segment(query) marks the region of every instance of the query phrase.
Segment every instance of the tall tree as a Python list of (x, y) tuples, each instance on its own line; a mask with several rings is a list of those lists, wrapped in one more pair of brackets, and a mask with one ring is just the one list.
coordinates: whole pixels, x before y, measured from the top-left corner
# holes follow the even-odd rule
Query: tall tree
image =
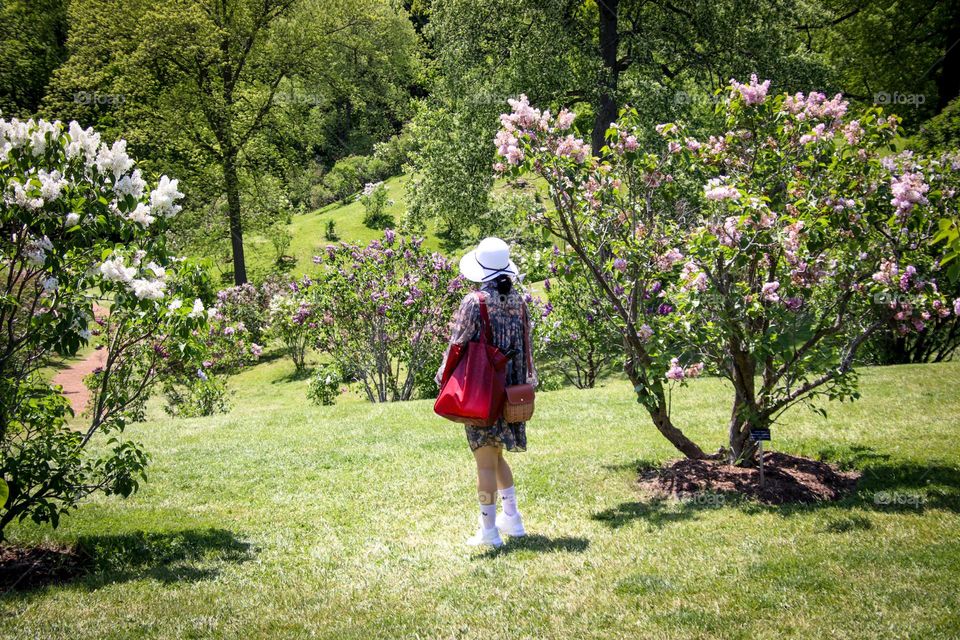
[[(242, 178), (242, 168), (254, 155), (262, 164), (264, 151), (283, 129), (281, 115), (293, 107), (322, 102), (332, 91), (309, 83), (323, 77), (341, 79), (333, 69), (341, 56), (358, 55), (359, 50), (349, 38), (384, 31), (379, 25), (386, 19), (413, 29), (384, 3), (374, 0), (171, 0), (75, 0), (71, 7), (71, 58), (54, 80), (59, 93), (49, 101), (52, 116), (79, 111), (69, 98), (78, 87), (95, 87), (99, 96), (86, 115), (102, 124), (111, 120), (142, 154), (176, 165), (191, 167), (193, 189), (197, 209), (224, 210), (229, 226), (234, 283), (248, 281), (243, 239), (245, 226), (243, 183), (256, 184), (258, 168), (250, 179)], [(213, 196), (223, 193), (222, 208)], [(205, 170), (211, 164), (218, 168), (215, 174)]]
[[(814, 51), (804, 48), (795, 26), (806, 18), (809, 6), (780, 0), (611, 0), (495, 0), (479, 3), (463, 0), (432, 2), (425, 34), (435, 60), (434, 96), (421, 118), (421, 134), (426, 136), (416, 166), (419, 181), (412, 205), (418, 221), (433, 216), (455, 245), (461, 228), (487, 207), (486, 193), (491, 183), (489, 168), (493, 160), (492, 136), (496, 129), (496, 117), (508, 98), (525, 92), (533, 101), (553, 107), (576, 106), (581, 116), (576, 128), (589, 131), (594, 154), (600, 154), (607, 128), (622, 107), (630, 104), (651, 124), (681, 117), (695, 122), (712, 116), (711, 92), (734, 76), (747, 77), (753, 72), (776, 77), (787, 89), (836, 89), (829, 70)], [(458, 154), (455, 166), (445, 165), (444, 152)]]

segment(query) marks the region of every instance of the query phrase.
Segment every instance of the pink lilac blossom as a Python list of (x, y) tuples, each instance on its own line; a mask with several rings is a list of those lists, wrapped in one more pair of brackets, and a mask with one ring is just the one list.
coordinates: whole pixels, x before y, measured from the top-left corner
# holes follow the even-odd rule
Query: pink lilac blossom
[(778, 302), (780, 298), (777, 292), (780, 286), (779, 281), (772, 281), (764, 284), (761, 290), (762, 297), (769, 302)]
[(859, 143), (863, 136), (864, 132), (859, 120), (852, 120), (843, 128), (842, 133), (848, 144), (855, 145)]
[(652, 328), (647, 324), (642, 324), (638, 331), (638, 334), (644, 343), (648, 342), (652, 337), (654, 332)]
[(681, 381), (685, 376), (684, 369), (680, 366), (678, 358), (672, 358), (670, 363), (671, 365), (666, 374), (666, 379), (673, 381)]
[(747, 105), (761, 104), (765, 101), (771, 80), (766, 80), (762, 83), (759, 83), (756, 74), (752, 74), (750, 80), (749, 84), (743, 84), (732, 78), (731, 77), (730, 83), (734, 91), (731, 95), (732, 98), (738, 92)]
[(665, 271), (671, 269), (673, 265), (680, 261), (684, 258), (683, 254), (676, 248), (672, 248), (656, 258), (656, 264), (659, 269)]
[[(556, 155), (562, 157), (569, 157), (579, 163), (584, 162), (590, 152), (590, 147), (581, 139), (571, 134), (564, 138), (557, 144)], [(522, 160), (522, 151), (520, 156)]]
[(699, 362), (691, 365), (685, 369), (684, 373), (687, 378), (695, 378), (700, 376), (703, 371), (705, 366), (703, 362)]
[(685, 264), (680, 276), (682, 284), (681, 289), (685, 291), (696, 290), (694, 291), (702, 292), (706, 290), (708, 286), (708, 280), (706, 274), (695, 266), (691, 261)]
[(825, 130), (826, 126), (824, 123), (820, 123), (811, 129), (810, 133), (802, 135), (799, 140), (800, 144), (804, 145), (813, 142), (815, 142), (826, 137)]
[(726, 184), (719, 178), (713, 178), (708, 181), (704, 188), (704, 195), (709, 200), (719, 201), (731, 199), (734, 200), (741, 198), (740, 192), (735, 187)]
[(929, 186), (924, 181), (924, 177), (920, 172), (914, 173), (908, 172), (891, 179), (891, 190), (894, 196), (889, 203), (896, 207), (898, 216), (904, 216), (911, 211), (916, 204), (924, 204), (928, 202), (925, 195), (929, 190)]
[(882, 260), (878, 271), (872, 275), (872, 279), (876, 282), (881, 284), (892, 285), (894, 281), (899, 277), (899, 268), (895, 262), (888, 260)]

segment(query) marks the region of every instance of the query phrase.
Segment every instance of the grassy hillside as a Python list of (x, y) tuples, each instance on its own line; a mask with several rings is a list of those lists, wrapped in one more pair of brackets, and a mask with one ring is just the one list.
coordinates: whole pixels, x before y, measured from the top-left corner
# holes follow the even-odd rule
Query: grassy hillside
[[(334, 221), (336, 231), (342, 241), (365, 244), (384, 235), (381, 230), (368, 228), (363, 223), (364, 207), (358, 200), (345, 204), (335, 203), (306, 214), (294, 216), (289, 227), (292, 235), (292, 241), (287, 253), (298, 260), (292, 273), (298, 275), (310, 271), (313, 256), (321, 252), (330, 241), (324, 237), (328, 220)], [(266, 237), (250, 236), (245, 241), (248, 263), (253, 273), (266, 273), (270, 271), (274, 257), (274, 249)], [(412, 176), (406, 174), (387, 179), (384, 184), (393, 203), (387, 207), (387, 212), (392, 215), (398, 225), (407, 209)], [(435, 234), (435, 224), (427, 224), (425, 246), (434, 250), (440, 250), (440, 243)], [(527, 189), (540, 191), (545, 197), (547, 188), (541, 180), (534, 180)], [(493, 194), (503, 194), (510, 190), (503, 181), (498, 181), (493, 190)]]
[[(19, 543), (79, 541), (91, 552), (93, 572), (71, 584), (0, 596), (0, 638), (121, 638), (434, 637), (667, 638), (955, 637), (960, 627), (960, 477), (960, 363), (864, 370), (861, 402), (830, 406), (828, 420), (800, 409), (774, 430), (773, 449), (834, 459), (865, 472), (858, 494), (839, 503), (775, 508), (725, 499), (681, 502), (652, 500), (637, 493), (635, 468), (677, 455), (649, 424), (626, 383), (614, 382), (599, 390), (543, 393), (529, 428), (530, 452), (512, 456), (520, 502), (531, 535), (495, 551), (472, 550), (461, 544), (476, 523), (473, 464), (461, 428), (433, 416), (429, 401), (373, 407), (353, 396), (330, 408), (307, 404), (304, 381), (291, 381), (289, 364), (277, 360), (234, 377), (233, 411), (226, 416), (178, 421), (157, 416), (129, 429), (153, 454), (149, 482), (130, 500), (98, 496), (53, 531), (27, 523), (8, 532)], [(721, 445), (729, 395), (718, 380), (702, 379), (673, 398), (675, 416), (705, 447)], [(882, 494), (909, 497), (907, 503), (882, 505)]]
[[(289, 229), (292, 235), (292, 241), (287, 253), (297, 259), (297, 264), (291, 273), (300, 274), (311, 269), (313, 256), (319, 254), (330, 241), (324, 237), (328, 220), (334, 221), (336, 232), (342, 241), (364, 244), (383, 236), (383, 231), (366, 227), (363, 223), (364, 207), (358, 200), (344, 205), (337, 202), (307, 214), (294, 216)], [(393, 203), (386, 208), (398, 224), (407, 208), (407, 191), (410, 181), (409, 175), (401, 175), (389, 179), (384, 182), (389, 198)], [(273, 248), (268, 240), (262, 237), (252, 237), (245, 244), (253, 270), (265, 272), (269, 270), (273, 258)], [(427, 229), (426, 246), (436, 250), (440, 247), (432, 226)]]

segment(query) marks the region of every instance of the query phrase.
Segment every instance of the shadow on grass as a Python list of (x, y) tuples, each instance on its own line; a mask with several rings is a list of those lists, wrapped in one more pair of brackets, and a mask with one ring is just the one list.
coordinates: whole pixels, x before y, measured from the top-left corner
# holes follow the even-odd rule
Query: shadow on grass
[(523, 551), (534, 552), (556, 552), (583, 553), (589, 546), (589, 540), (579, 537), (564, 536), (553, 538), (537, 534), (527, 534), (526, 536), (509, 538), (502, 547), (491, 549), (478, 557), (489, 557)]
[(926, 464), (910, 460), (899, 460), (866, 446), (856, 445), (847, 447), (830, 447), (822, 449), (817, 453), (819, 458), (836, 464), (842, 468), (858, 469), (862, 474), (854, 494), (835, 504), (865, 507), (887, 512), (915, 512), (927, 509), (938, 509), (960, 514), (960, 467), (939, 463)]
[(314, 369), (312, 367), (308, 367), (301, 371), (295, 371), (286, 375), (278, 377), (271, 381), (271, 384), (284, 384), (306, 380), (310, 378)]
[[(253, 558), (254, 552), (250, 544), (237, 538), (232, 532), (222, 529), (209, 528), (160, 533), (136, 532), (118, 535), (86, 536), (79, 538), (74, 546), (52, 552), (24, 555), (30, 560), (19, 567), (7, 567), (11, 572), (19, 570), (23, 573), (8, 585), (17, 591), (26, 591), (60, 583), (71, 583), (90, 589), (142, 579), (152, 579), (167, 584), (208, 580), (217, 577), (220, 563), (241, 563)], [(59, 570), (51, 572), (45, 564), (56, 563)]]
[(694, 519), (700, 511), (719, 509), (727, 502), (739, 501), (735, 496), (729, 497), (714, 493), (704, 493), (696, 498), (690, 499), (678, 499), (659, 497), (651, 497), (645, 500), (624, 502), (594, 514), (590, 518), (602, 523), (613, 529), (617, 529), (637, 520), (643, 520), (652, 526), (659, 527), (678, 522)]

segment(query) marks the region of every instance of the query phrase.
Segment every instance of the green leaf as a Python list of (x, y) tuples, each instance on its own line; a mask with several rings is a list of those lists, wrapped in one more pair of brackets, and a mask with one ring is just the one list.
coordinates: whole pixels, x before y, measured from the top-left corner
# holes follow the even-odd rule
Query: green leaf
[(6, 482), (0, 477), (0, 509), (5, 505), (9, 495), (9, 488)]

